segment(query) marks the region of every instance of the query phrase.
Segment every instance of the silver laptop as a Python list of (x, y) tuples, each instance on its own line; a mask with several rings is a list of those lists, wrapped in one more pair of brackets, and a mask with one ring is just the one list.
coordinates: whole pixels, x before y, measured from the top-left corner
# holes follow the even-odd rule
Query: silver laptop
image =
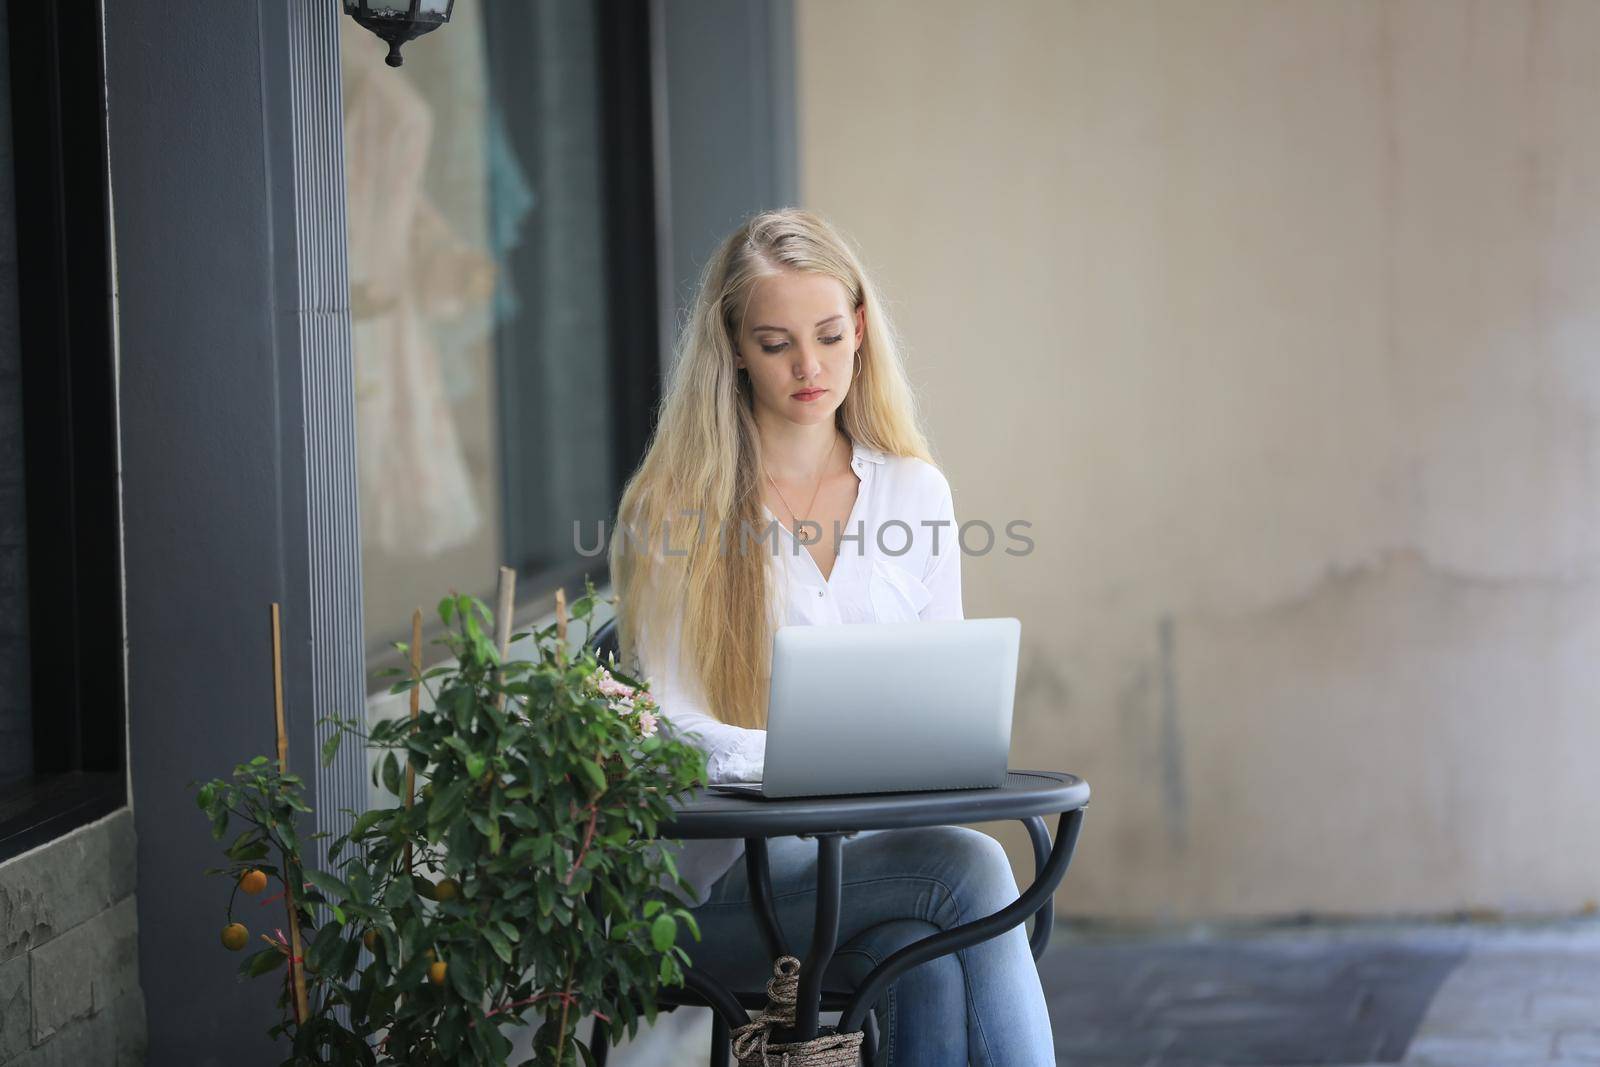
[(721, 792), (770, 798), (993, 787), (1003, 783), (1008, 758), (1020, 636), (1019, 619), (1000, 618), (909, 622), (784, 626), (775, 632), (763, 781), (756, 783), (728, 783), (710, 787)]

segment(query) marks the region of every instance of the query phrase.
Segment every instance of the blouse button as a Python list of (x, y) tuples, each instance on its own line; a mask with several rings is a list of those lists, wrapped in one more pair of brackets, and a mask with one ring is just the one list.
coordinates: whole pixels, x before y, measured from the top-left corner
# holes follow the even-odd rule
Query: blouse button
[(818, 590), (818, 594), (819, 598), (825, 595), (825, 590)]

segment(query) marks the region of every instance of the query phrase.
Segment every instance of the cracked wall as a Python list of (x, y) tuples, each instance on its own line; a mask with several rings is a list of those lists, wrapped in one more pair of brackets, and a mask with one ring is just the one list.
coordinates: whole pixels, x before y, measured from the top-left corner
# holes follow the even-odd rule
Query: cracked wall
[(1590, 765), (1600, 748), (1600, 302), (1600, 6), (1589, 3), (1107, 3), (809, 2), (798, 7), (802, 198), (854, 236), (887, 291), (961, 519), (1031, 520), (1034, 554), (964, 559), (967, 615), (1021, 617), (1025, 641), (1014, 748), (1018, 761), (1080, 771), (1096, 791), (1078, 858), (1059, 903), (1065, 913), (1156, 919), (1320, 913), (1573, 912), (1600, 897), (1600, 789)]

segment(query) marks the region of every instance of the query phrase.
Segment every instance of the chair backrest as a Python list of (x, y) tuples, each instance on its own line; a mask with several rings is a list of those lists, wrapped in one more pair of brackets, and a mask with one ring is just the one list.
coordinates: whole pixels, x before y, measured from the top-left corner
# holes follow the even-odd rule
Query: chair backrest
[(620, 635), (617, 618), (613, 616), (593, 632), (590, 637), (589, 646), (602, 663), (608, 662), (610, 657), (614, 656), (620, 658)]

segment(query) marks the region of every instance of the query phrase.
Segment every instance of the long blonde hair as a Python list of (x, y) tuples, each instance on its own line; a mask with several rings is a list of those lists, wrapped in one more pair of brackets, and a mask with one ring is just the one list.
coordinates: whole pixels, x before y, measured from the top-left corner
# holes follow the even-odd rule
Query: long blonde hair
[[(843, 285), (851, 306), (864, 308), (865, 336), (860, 349), (860, 368), (835, 418), (850, 441), (891, 454), (932, 461), (885, 309), (852, 247), (825, 221), (810, 211), (790, 208), (755, 214), (728, 236), (704, 268), (689, 318), (683, 328), (649, 448), (623, 492), (608, 553), (613, 586), (620, 599), (620, 638), (624, 656), (636, 651), (642, 624), (657, 656), (670, 630), (681, 624), (678, 673), (711, 714), (727, 724), (764, 727), (772, 642), (778, 599), (768, 587), (767, 549), (747, 553), (742, 530), (762, 531), (761, 456), (749, 378), (735, 368), (737, 342), (756, 282), (786, 271), (806, 271), (834, 278)], [(741, 551), (725, 551), (727, 538), (735, 539)], [(662, 552), (663, 531), (669, 531), (670, 551)]]

